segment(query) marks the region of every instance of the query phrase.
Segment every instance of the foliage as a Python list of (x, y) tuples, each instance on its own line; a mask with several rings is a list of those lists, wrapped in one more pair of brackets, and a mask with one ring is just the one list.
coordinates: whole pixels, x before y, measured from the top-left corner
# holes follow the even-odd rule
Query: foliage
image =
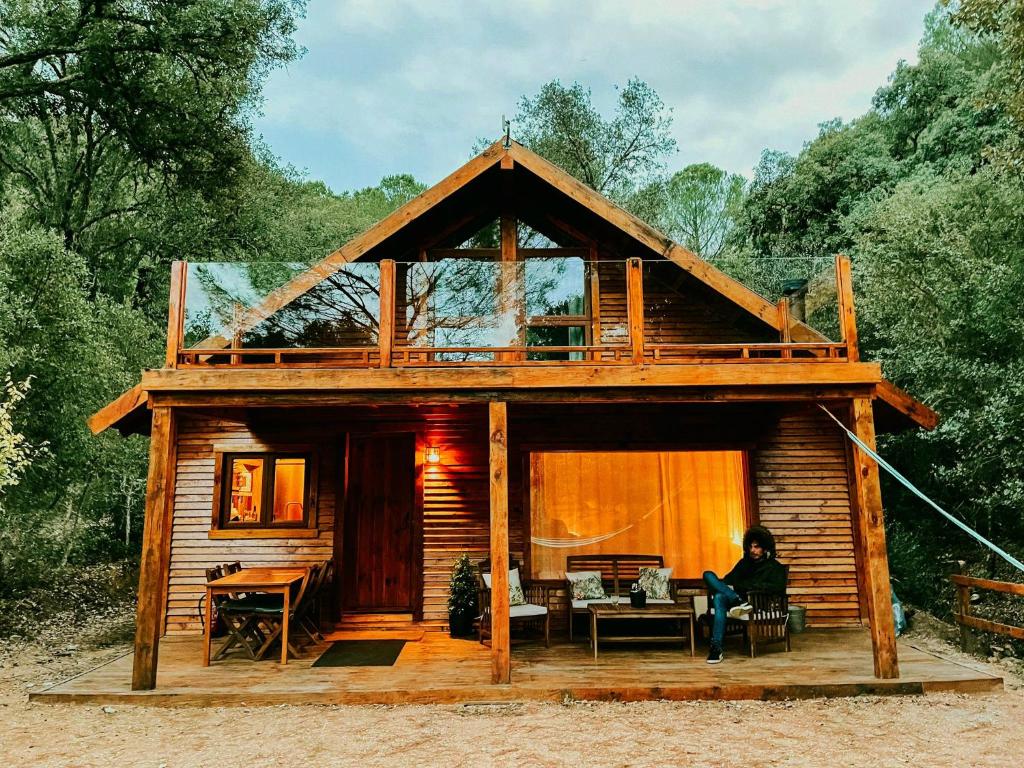
[(661, 216), (661, 231), (705, 259), (713, 260), (718, 256), (732, 227), (743, 196), (744, 182), (741, 176), (728, 173), (708, 163), (689, 165), (670, 177), (665, 185), (665, 200)]
[[(851, 122), (827, 122), (797, 156), (765, 152), (718, 264), (775, 298), (784, 275), (814, 277), (838, 251), (852, 256), (863, 353), (882, 362), (886, 375), (941, 412), (941, 426), (931, 433), (909, 432), (882, 440), (889, 459), (939, 503), (994, 540), (1019, 551), (1024, 529), (1019, 511), (1024, 503), (1024, 471), (1019, 436), (1024, 428), (1024, 348), (1019, 297), (1024, 289), (1024, 228), (1019, 213), (1024, 203), (1024, 186), (1000, 159), (1017, 130), (1008, 106), (988, 98), (995, 84), (1005, 82), (1008, 43), (994, 31), (979, 35), (952, 24), (948, 9), (929, 14), (917, 64), (900, 63), (865, 115)], [(892, 569), (908, 598), (937, 608), (951, 594), (942, 582), (954, 558), (983, 563), (993, 575), (999, 565), (969, 538), (934, 518), (934, 513), (893, 483), (886, 488)]]
[(677, 148), (670, 134), (671, 112), (652, 88), (639, 79), (631, 79), (619, 92), (615, 115), (607, 120), (593, 104), (590, 90), (577, 83), (565, 87), (558, 79), (545, 84), (535, 96), (521, 98), (516, 116), (512, 120), (514, 138), (596, 190), (629, 209), (642, 215), (651, 213), (651, 197), (657, 197), (657, 183), (666, 159)]
[(462, 554), (454, 563), (449, 585), (448, 609), (451, 614), (473, 615), (477, 612), (478, 586), (473, 566), (468, 555)]
[(14, 425), (14, 412), (19, 403), (23, 401), (30, 387), (30, 378), (20, 383), (15, 383), (8, 376), (0, 388), (0, 515), (2, 515), (4, 493), (6, 488), (17, 485), (25, 471), (31, 463), (33, 457), (42, 447), (35, 448), (28, 443), (24, 435), (17, 431)]
[(1012, 119), (1013, 129), (1005, 142), (988, 148), (990, 157), (1018, 175), (1024, 174), (1024, 2), (1020, 0), (961, 0), (951, 18), (962, 29), (974, 33), (998, 49), (986, 95), (986, 103), (995, 110), (1004, 110)]
[(15, 587), (14, 574), (28, 576), (44, 562), (66, 563), (73, 553), (89, 556), (118, 553), (119, 529), (138, 526), (142, 501), (129, 511), (135, 519), (125, 524), (125, 512), (119, 509), (121, 480), (144, 476), (143, 441), (92, 437), (85, 423), (86, 417), (108, 399), (111, 393), (126, 388), (158, 347), (154, 331), (139, 311), (104, 298), (90, 299), (90, 277), (82, 259), (64, 248), (59, 235), (25, 227), (16, 219), (0, 219), (0, 294), (5, 297), (0, 314), (0, 369), (17, 381), (32, 377), (32, 386), (14, 412), (14, 427), (30, 446), (46, 445), (47, 451), (35, 455), (19, 484), (8, 489), (0, 514), (0, 591)]
[(133, 159), (180, 178), (197, 178), (231, 170), (247, 143), (246, 119), (269, 67), (292, 60), (299, 52), (291, 38), (302, 3), (291, 0), (111, 0), (101, 3), (73, 0), (40, 3), (29, 0), (8, 0), (0, 9), (0, 103), (5, 121), (52, 120), (70, 116), (95, 137), (113, 136)]

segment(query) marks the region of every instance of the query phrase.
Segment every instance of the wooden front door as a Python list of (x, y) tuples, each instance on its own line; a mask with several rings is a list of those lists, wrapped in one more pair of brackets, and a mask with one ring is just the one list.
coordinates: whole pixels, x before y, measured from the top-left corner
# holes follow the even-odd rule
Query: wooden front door
[(345, 612), (404, 612), (417, 610), (416, 563), (415, 487), (416, 443), (413, 433), (376, 435), (351, 435), (349, 439), (346, 500), (344, 509), (342, 558), (337, 570), (341, 573), (341, 605)]

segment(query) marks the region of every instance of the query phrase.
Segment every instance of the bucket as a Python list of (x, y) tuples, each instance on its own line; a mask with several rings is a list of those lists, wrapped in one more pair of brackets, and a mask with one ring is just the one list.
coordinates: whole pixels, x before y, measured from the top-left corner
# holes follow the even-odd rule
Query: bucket
[(806, 606), (790, 604), (789, 609), (788, 626), (790, 631), (794, 633), (799, 633), (804, 631), (806, 626)]

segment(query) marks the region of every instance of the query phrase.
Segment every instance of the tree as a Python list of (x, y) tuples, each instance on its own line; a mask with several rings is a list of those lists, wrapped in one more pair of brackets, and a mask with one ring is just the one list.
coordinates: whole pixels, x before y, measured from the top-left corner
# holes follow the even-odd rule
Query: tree
[(124, 301), (139, 289), (140, 272), (156, 265), (174, 244), (161, 241), (165, 230), (146, 218), (161, 207), (178, 205), (193, 195), (208, 197), (233, 184), (249, 153), (249, 122), (263, 77), (271, 67), (293, 59), (298, 50), (289, 38), (301, 5), (294, 0), (117, 0), (103, 3), (63, 0), (43, 5), (27, 0), (16, 0), (0, 8), (0, 186), (8, 200), (17, 199), (33, 224), (61, 233), (65, 247), (82, 255), (94, 279), (92, 290)]
[(744, 181), (739, 175), (730, 174), (708, 163), (689, 165), (669, 178), (665, 186), (665, 201), (662, 216), (662, 228), (665, 233), (705, 259), (713, 259), (718, 256), (731, 229), (743, 195)]
[(952, 22), (996, 47), (998, 52), (991, 78), (987, 84), (987, 103), (993, 108), (1003, 111), (1013, 119), (1013, 130), (1004, 143), (990, 148), (990, 155), (1019, 174), (1024, 174), (1024, 0), (962, 0), (951, 16)]
[(297, 0), (63, 0), (42, 4), (28, 0), (8, 0), (0, 9), (0, 100), (6, 120), (35, 119), (41, 109), (53, 109), (62, 115), (79, 114), (97, 136), (113, 136), (146, 165), (184, 176), (217, 174), (227, 170), (247, 143), (246, 119), (269, 67), (294, 59), (299, 51), (290, 37), (303, 4)]
[(566, 88), (558, 79), (545, 84), (535, 96), (522, 98), (512, 124), (513, 137), (589, 186), (627, 208), (664, 168), (665, 158), (675, 150), (676, 144), (670, 133), (672, 119), (671, 112), (652, 88), (639, 79), (632, 79), (620, 90), (615, 115), (607, 120), (593, 105), (590, 90), (575, 82)]

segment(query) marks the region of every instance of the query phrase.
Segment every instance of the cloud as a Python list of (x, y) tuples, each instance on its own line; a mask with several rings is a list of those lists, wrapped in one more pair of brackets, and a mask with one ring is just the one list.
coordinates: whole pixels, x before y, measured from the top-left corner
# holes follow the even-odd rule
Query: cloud
[(312, 0), (296, 37), (309, 51), (301, 61), (271, 75), (266, 85), (264, 113), (255, 125), (276, 154), (338, 190), (373, 185), (385, 174), (407, 172), (426, 182), (435, 182), (467, 158), (475, 139), (499, 136), (501, 114), (514, 115), (518, 100), (553, 78), (589, 86), (600, 109), (611, 111), (616, 97), (614, 86), (636, 76), (650, 83), (674, 111), (674, 133), (681, 149), (672, 166), (705, 161), (748, 175), (765, 147), (796, 152), (822, 122), (837, 116), (850, 120), (868, 109), (872, 96), (901, 58), (913, 61), (931, 0), (846, 3), (773, 0), (683, 1), (557, 3), (540, 0), (411, 3), (392, 0)]

